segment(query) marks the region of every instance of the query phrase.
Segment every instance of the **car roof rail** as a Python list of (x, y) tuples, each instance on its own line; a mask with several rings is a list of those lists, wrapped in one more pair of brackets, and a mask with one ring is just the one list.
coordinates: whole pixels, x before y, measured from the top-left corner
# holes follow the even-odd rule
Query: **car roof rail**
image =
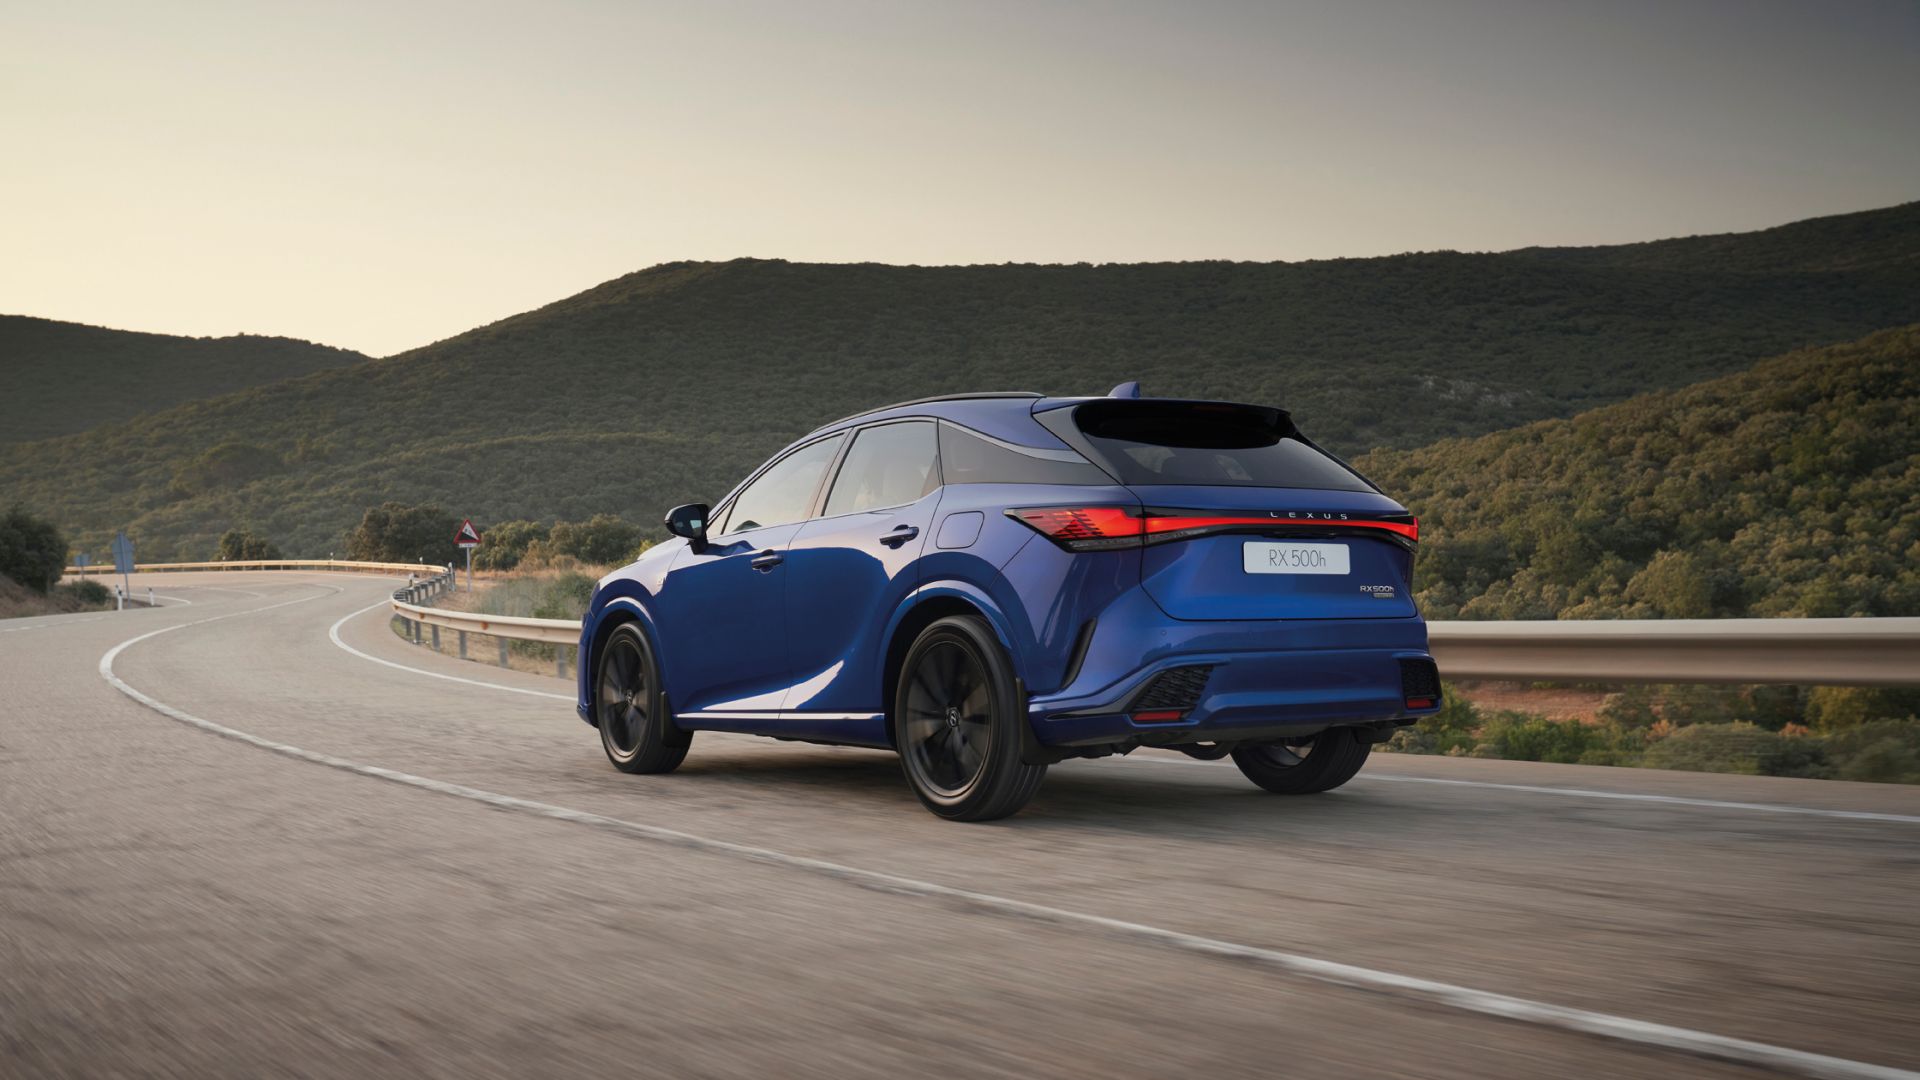
[(865, 416), (911, 406), (965, 400), (1004, 399), (1042, 399), (1045, 395), (1034, 392), (981, 392), (938, 395), (898, 402), (859, 411), (823, 425), (813, 430), (820, 431)]

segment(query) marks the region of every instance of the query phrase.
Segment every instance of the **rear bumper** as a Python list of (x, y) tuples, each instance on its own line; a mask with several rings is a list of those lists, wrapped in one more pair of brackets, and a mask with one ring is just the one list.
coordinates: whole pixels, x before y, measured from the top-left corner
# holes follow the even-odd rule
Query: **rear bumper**
[[(1029, 719), (1037, 740), (1046, 746), (1079, 747), (1121, 743), (1149, 745), (1277, 737), (1314, 731), (1330, 724), (1406, 724), (1439, 708), (1408, 709), (1403, 688), (1401, 660), (1430, 661), (1422, 619), (1261, 621), (1200, 623), (1167, 620), (1151, 626), (1137, 623), (1096, 643), (1094, 652), (1112, 658), (1132, 647), (1133, 666), (1116, 677), (1099, 671), (1090, 655), (1088, 669), (1060, 692), (1029, 699)], [(1212, 667), (1197, 698), (1175, 721), (1144, 723), (1133, 720), (1137, 700), (1154, 678), (1167, 670), (1202, 665)]]

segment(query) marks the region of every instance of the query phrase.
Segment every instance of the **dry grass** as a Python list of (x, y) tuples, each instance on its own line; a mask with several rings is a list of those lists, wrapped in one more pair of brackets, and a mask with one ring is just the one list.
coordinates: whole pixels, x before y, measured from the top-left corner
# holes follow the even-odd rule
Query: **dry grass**
[(115, 609), (110, 590), (105, 603), (87, 600), (71, 583), (60, 583), (44, 596), (4, 576), (0, 576), (0, 619), (38, 616)]
[(1573, 721), (1592, 724), (1598, 721), (1598, 712), (1610, 692), (1575, 687), (1543, 686), (1515, 682), (1465, 681), (1453, 685), (1460, 695), (1481, 709), (1518, 712), (1539, 715), (1555, 721)]

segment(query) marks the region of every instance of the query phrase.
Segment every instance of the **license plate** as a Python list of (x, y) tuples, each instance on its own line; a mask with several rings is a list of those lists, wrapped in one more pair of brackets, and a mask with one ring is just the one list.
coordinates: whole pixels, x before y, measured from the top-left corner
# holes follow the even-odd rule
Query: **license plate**
[(1350, 569), (1349, 550), (1345, 544), (1260, 541), (1246, 541), (1243, 546), (1243, 569), (1250, 574), (1302, 574), (1347, 575)]

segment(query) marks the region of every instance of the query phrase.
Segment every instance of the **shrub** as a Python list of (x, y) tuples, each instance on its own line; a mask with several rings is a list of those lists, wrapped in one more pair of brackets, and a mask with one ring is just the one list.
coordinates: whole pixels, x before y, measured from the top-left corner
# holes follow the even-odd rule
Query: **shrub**
[(518, 566), (526, 554), (530, 545), (547, 539), (550, 531), (548, 526), (540, 522), (521, 520), (510, 520), (494, 525), (483, 532), (483, 542), (474, 554), (474, 567), (483, 570), (510, 570)]
[(0, 518), (0, 573), (44, 595), (63, 573), (68, 550), (66, 540), (53, 523), (32, 517), (22, 508), (15, 506)]
[(1920, 690), (1881, 688), (1821, 686), (1809, 690), (1805, 717), (1816, 728), (1831, 731), (1857, 726), (1878, 720), (1910, 718), (1920, 714)]
[(1819, 740), (1783, 735), (1744, 721), (1721, 724), (1698, 724), (1680, 728), (1649, 746), (1641, 762), (1648, 767), (1679, 770), (1785, 776), (1819, 776), (1824, 774), (1824, 747)]
[(390, 562), (413, 562), (419, 560), (439, 564), (452, 563), (457, 552), (453, 539), (459, 524), (449, 513), (434, 505), (410, 506), (393, 501), (366, 511), (360, 523), (347, 535), (345, 544), (348, 560)]
[(93, 607), (104, 606), (112, 600), (113, 594), (106, 586), (94, 579), (88, 578), (71, 583), (69, 587), (74, 595), (82, 604)]
[(244, 529), (230, 529), (220, 537), (218, 547), (218, 558), (224, 561), (274, 560), (283, 558), (280, 549), (270, 541)]
[(1605, 733), (1578, 722), (1551, 720), (1545, 717), (1513, 712), (1500, 712), (1483, 727), (1480, 737), (1483, 745), (1491, 747), (1496, 755), (1504, 759), (1566, 763), (1577, 763), (1589, 750), (1604, 749)]
[(545, 556), (570, 556), (585, 564), (602, 566), (623, 564), (641, 541), (642, 529), (611, 514), (597, 514), (585, 522), (573, 523), (562, 521), (554, 525), (543, 547)]
[(1826, 736), (1822, 740), (1829, 765), (1829, 775), (1836, 779), (1877, 782), (1920, 783), (1920, 719), (1870, 721)]

